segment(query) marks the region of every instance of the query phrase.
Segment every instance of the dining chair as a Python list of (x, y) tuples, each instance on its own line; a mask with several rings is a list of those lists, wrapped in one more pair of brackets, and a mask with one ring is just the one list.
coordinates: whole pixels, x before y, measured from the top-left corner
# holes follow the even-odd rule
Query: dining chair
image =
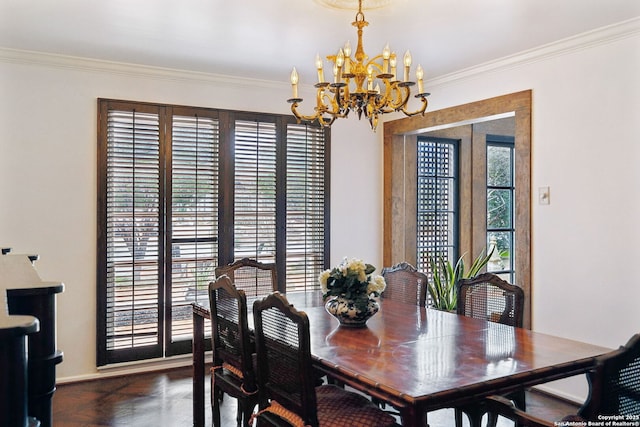
[[(389, 267), (385, 267), (381, 270), (381, 274), (386, 283), (386, 287), (380, 298), (394, 300), (403, 303), (416, 305), (424, 307), (426, 303), (428, 280), (426, 275), (418, 270), (412, 265), (406, 262), (402, 262)], [(371, 398), (374, 403), (391, 414), (398, 414), (398, 412), (393, 410), (387, 409), (385, 402), (375, 398)]]
[(314, 378), (310, 346), (309, 320), (305, 312), (296, 310), (281, 293), (276, 292), (260, 300), (256, 300), (253, 307), (260, 401), (259, 410), (256, 414), (257, 426), (309, 426), (313, 427), (376, 426), (397, 426), (395, 419), (378, 408), (365, 397), (330, 384), (316, 386)]
[[(624, 346), (596, 358), (595, 367), (587, 373), (589, 388), (589, 393), (587, 398), (576, 414), (564, 417), (562, 421), (574, 421), (576, 425), (587, 425), (589, 421), (602, 423), (606, 416), (617, 416), (622, 417), (622, 422), (631, 420), (637, 424), (640, 411), (640, 334), (634, 334)], [(487, 408), (493, 412), (514, 421), (519, 425), (527, 427), (553, 427), (558, 425), (557, 420), (549, 421), (534, 416), (514, 406), (513, 402), (498, 396), (487, 398)]]
[[(458, 315), (462, 315), (515, 327), (522, 327), (524, 315), (524, 292), (521, 287), (508, 283), (493, 273), (483, 273), (472, 278), (460, 279), (456, 284), (457, 306), (456, 310)], [(477, 402), (461, 406), (455, 408), (455, 421), (456, 427), (462, 427), (462, 414), (467, 413), (471, 427), (480, 426), (481, 420), (484, 413), (488, 414), (487, 427), (495, 427), (497, 420), (497, 416), (487, 410), (482, 400)], [(521, 389), (504, 396), (515, 403), (516, 407), (522, 410), (526, 409), (525, 389)]]
[(381, 298), (395, 300), (404, 303), (425, 306), (426, 302), (428, 281), (427, 276), (405, 261), (389, 267), (385, 267), (381, 270), (381, 274), (384, 278), (387, 286), (381, 296)]
[(278, 290), (276, 267), (275, 263), (264, 263), (253, 259), (243, 258), (223, 266), (216, 267), (214, 272), (216, 277), (227, 275), (232, 281), (235, 287), (244, 291), (248, 298), (257, 297), (262, 297), (274, 291)]
[(213, 366), (211, 370), (211, 403), (213, 415), (213, 426), (221, 427), (220, 404), (224, 393), (237, 399), (238, 408), (237, 413), (237, 426), (248, 427), (250, 417), (258, 403), (258, 394), (252, 355), (253, 351), (250, 339), (247, 316), (247, 302), (245, 292), (236, 288), (228, 276), (222, 275), (209, 284), (209, 294), (211, 314), (212, 330)]

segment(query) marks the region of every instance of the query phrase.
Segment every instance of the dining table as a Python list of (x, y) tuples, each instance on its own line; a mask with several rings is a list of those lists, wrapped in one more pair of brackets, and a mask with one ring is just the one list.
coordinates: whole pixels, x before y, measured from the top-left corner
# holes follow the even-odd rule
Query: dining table
[[(467, 317), (453, 313), (381, 298), (379, 312), (368, 321), (365, 328), (350, 328), (341, 326), (325, 309), (321, 292), (289, 292), (286, 299), (298, 309), (305, 312), (309, 318), (312, 356), (314, 367), (334, 379), (390, 405), (399, 411), (402, 425), (425, 427), (428, 411), (471, 403), (490, 395), (508, 393), (518, 389), (585, 373), (594, 366), (595, 358), (612, 350), (607, 348), (547, 334)], [(193, 303), (193, 412), (194, 426), (204, 426), (205, 334), (204, 322), (211, 317), (208, 307)], [(250, 328), (252, 324), (252, 304), (248, 305)]]

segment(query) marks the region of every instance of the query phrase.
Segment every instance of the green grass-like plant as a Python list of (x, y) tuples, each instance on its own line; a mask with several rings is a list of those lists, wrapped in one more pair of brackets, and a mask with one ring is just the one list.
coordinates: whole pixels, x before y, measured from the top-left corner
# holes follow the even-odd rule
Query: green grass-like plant
[(431, 270), (431, 279), (428, 285), (428, 290), (431, 297), (431, 306), (437, 309), (451, 311), (456, 309), (457, 303), (457, 296), (455, 290), (455, 285), (459, 279), (475, 277), (489, 261), (494, 249), (489, 253), (483, 256), (484, 250), (475, 258), (468, 271), (465, 271), (464, 253), (453, 266), (448, 259), (442, 256), (436, 257), (430, 257), (428, 262)]

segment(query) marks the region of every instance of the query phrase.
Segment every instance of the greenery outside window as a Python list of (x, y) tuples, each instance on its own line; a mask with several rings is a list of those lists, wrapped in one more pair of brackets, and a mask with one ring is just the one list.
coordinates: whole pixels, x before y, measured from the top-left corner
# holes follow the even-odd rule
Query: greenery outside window
[(515, 197), (514, 138), (511, 136), (487, 135), (486, 139), (487, 159), (487, 248), (494, 250), (494, 254), (487, 266), (488, 271), (498, 275), (510, 283), (517, 283), (514, 258), (515, 237), (514, 204)]

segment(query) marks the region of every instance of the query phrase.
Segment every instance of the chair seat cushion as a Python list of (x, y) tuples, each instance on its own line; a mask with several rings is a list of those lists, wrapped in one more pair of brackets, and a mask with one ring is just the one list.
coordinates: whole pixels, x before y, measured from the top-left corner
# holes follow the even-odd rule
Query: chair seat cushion
[(397, 425), (395, 418), (380, 409), (365, 397), (359, 394), (347, 391), (334, 385), (323, 385), (316, 388), (318, 415), (318, 419), (320, 427), (342, 427), (346, 426), (357, 427), (384, 427)]

